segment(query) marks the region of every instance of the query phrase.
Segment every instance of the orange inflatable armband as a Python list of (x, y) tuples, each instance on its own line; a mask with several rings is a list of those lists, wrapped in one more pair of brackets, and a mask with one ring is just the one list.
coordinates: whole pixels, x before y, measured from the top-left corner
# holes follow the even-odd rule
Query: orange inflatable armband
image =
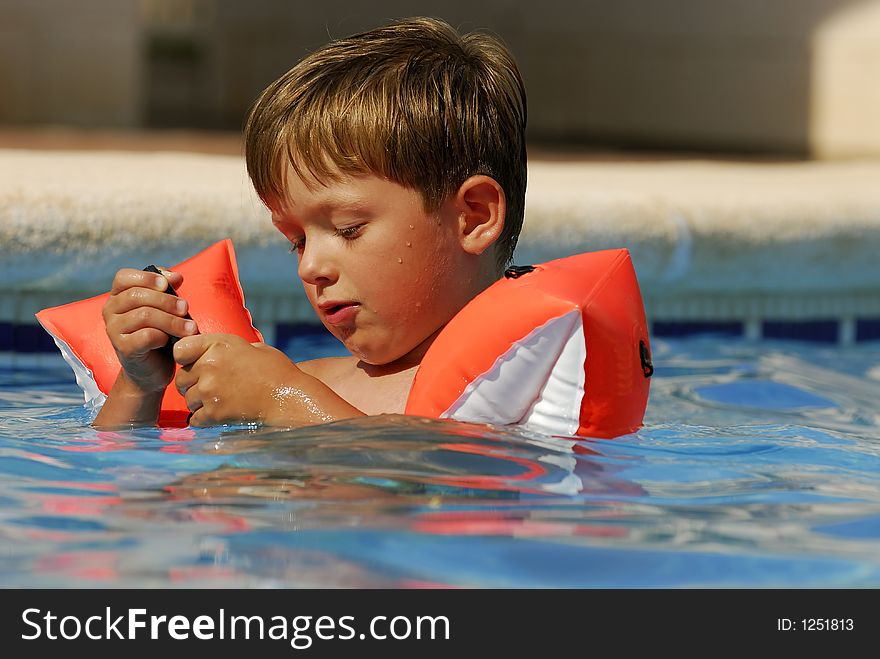
[(509, 269), (505, 276), (467, 304), (440, 333), (420, 364), (406, 407), (406, 414), (499, 424), (515, 424), (549, 435), (609, 438), (635, 431), (641, 426), (647, 403), (650, 377), (653, 372), (645, 314), (639, 287), (628, 251), (621, 249), (581, 254), (529, 267)]
[[(251, 316), (245, 306), (232, 242), (226, 238), (171, 269), (183, 274), (184, 280), (177, 293), (188, 302), (190, 315), (196, 321), (200, 333), (225, 333), (237, 335), (250, 342), (263, 342), (263, 337), (253, 325)], [(121, 367), (105, 329), (102, 314), (102, 308), (110, 295), (106, 293), (95, 297), (43, 310), (36, 314), (37, 319), (53, 338), (64, 358), (73, 370), (88, 403), (109, 394)], [(186, 425), (188, 411), (185, 402), (172, 381), (166, 390), (161, 405), (159, 424), (165, 426)]]

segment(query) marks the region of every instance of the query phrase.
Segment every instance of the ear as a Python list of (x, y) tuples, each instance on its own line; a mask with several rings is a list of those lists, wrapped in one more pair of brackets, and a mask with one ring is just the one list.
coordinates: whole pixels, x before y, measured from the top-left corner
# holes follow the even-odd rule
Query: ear
[(481, 254), (496, 242), (503, 232), (506, 210), (506, 201), (503, 189), (495, 179), (485, 175), (474, 175), (463, 182), (455, 196), (455, 205), (458, 212), (458, 233), (462, 246), (466, 252), (475, 255)]

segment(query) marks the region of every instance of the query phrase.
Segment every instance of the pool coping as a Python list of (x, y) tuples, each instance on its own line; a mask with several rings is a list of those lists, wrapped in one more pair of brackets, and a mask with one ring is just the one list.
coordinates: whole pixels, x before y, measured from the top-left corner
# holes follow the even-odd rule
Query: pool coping
[[(545, 261), (583, 251), (628, 247), (638, 274), (648, 317), (656, 335), (685, 335), (707, 331), (757, 338), (777, 336), (846, 343), (875, 339), (880, 310), (880, 185), (880, 161), (733, 161), (696, 157), (667, 159), (548, 159), (530, 161), (525, 227), (517, 249), (517, 263)], [(234, 239), (246, 299), (258, 327), (270, 336), (316, 319), (296, 281), (290, 256), (250, 185), (240, 156), (203, 153), (0, 149), (0, 349), (33, 343), (13, 337), (29, 333), (36, 310), (104, 292), (117, 268), (147, 261), (173, 265), (225, 236)]]

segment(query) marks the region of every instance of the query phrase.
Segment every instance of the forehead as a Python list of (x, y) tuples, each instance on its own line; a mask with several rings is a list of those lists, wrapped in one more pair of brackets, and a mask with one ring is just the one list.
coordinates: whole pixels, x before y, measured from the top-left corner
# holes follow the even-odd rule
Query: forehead
[(291, 163), (286, 163), (283, 175), (283, 185), (278, 199), (270, 206), (273, 212), (273, 218), (306, 213), (338, 211), (362, 212), (405, 211), (410, 212), (424, 208), (422, 195), (415, 189), (396, 182), (387, 177), (370, 172), (346, 173), (335, 167), (324, 175), (308, 169), (302, 165), (296, 167)]
[[(260, 195), (273, 214), (289, 214), (306, 202), (338, 206), (356, 206), (374, 202), (382, 202), (387, 193), (404, 190), (417, 201), (418, 206), (425, 211), (436, 211), (429, 197), (421, 187), (398, 177), (389, 168), (387, 149), (383, 147), (379, 156), (370, 149), (362, 151), (355, 144), (353, 152), (328, 147), (320, 142), (305, 143), (288, 135), (286, 140), (279, 142), (273, 156), (268, 185), (262, 185)], [(393, 195), (397, 204), (401, 202), (399, 195)]]
[(298, 169), (289, 162), (285, 162), (282, 166), (281, 183), (270, 207), (274, 214), (287, 214), (304, 207), (341, 207), (362, 204), (366, 197), (356, 184), (356, 177), (343, 173), (337, 169), (326, 174), (318, 174), (301, 165)]

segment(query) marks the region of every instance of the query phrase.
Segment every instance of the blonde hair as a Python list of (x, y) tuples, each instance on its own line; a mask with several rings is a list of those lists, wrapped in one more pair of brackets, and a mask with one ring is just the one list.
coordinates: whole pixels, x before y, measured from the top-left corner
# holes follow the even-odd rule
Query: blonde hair
[(250, 110), (245, 129), (245, 148), (248, 171), (256, 191), (269, 208), (275, 209), (284, 197), (286, 164), (290, 164), (303, 180), (306, 172), (319, 181), (332, 180), (340, 175), (375, 174), (419, 191), (428, 212), (436, 212), (468, 177), (481, 173), (495, 179), (506, 192), (505, 228), (496, 245), (497, 264), (502, 268), (511, 261), (523, 220), (526, 183), (525, 129), (527, 114), (525, 87), (511, 52), (496, 38), (480, 31), (461, 35), (444, 21), (428, 18), (411, 18), (330, 43), (304, 58), (263, 92)]

